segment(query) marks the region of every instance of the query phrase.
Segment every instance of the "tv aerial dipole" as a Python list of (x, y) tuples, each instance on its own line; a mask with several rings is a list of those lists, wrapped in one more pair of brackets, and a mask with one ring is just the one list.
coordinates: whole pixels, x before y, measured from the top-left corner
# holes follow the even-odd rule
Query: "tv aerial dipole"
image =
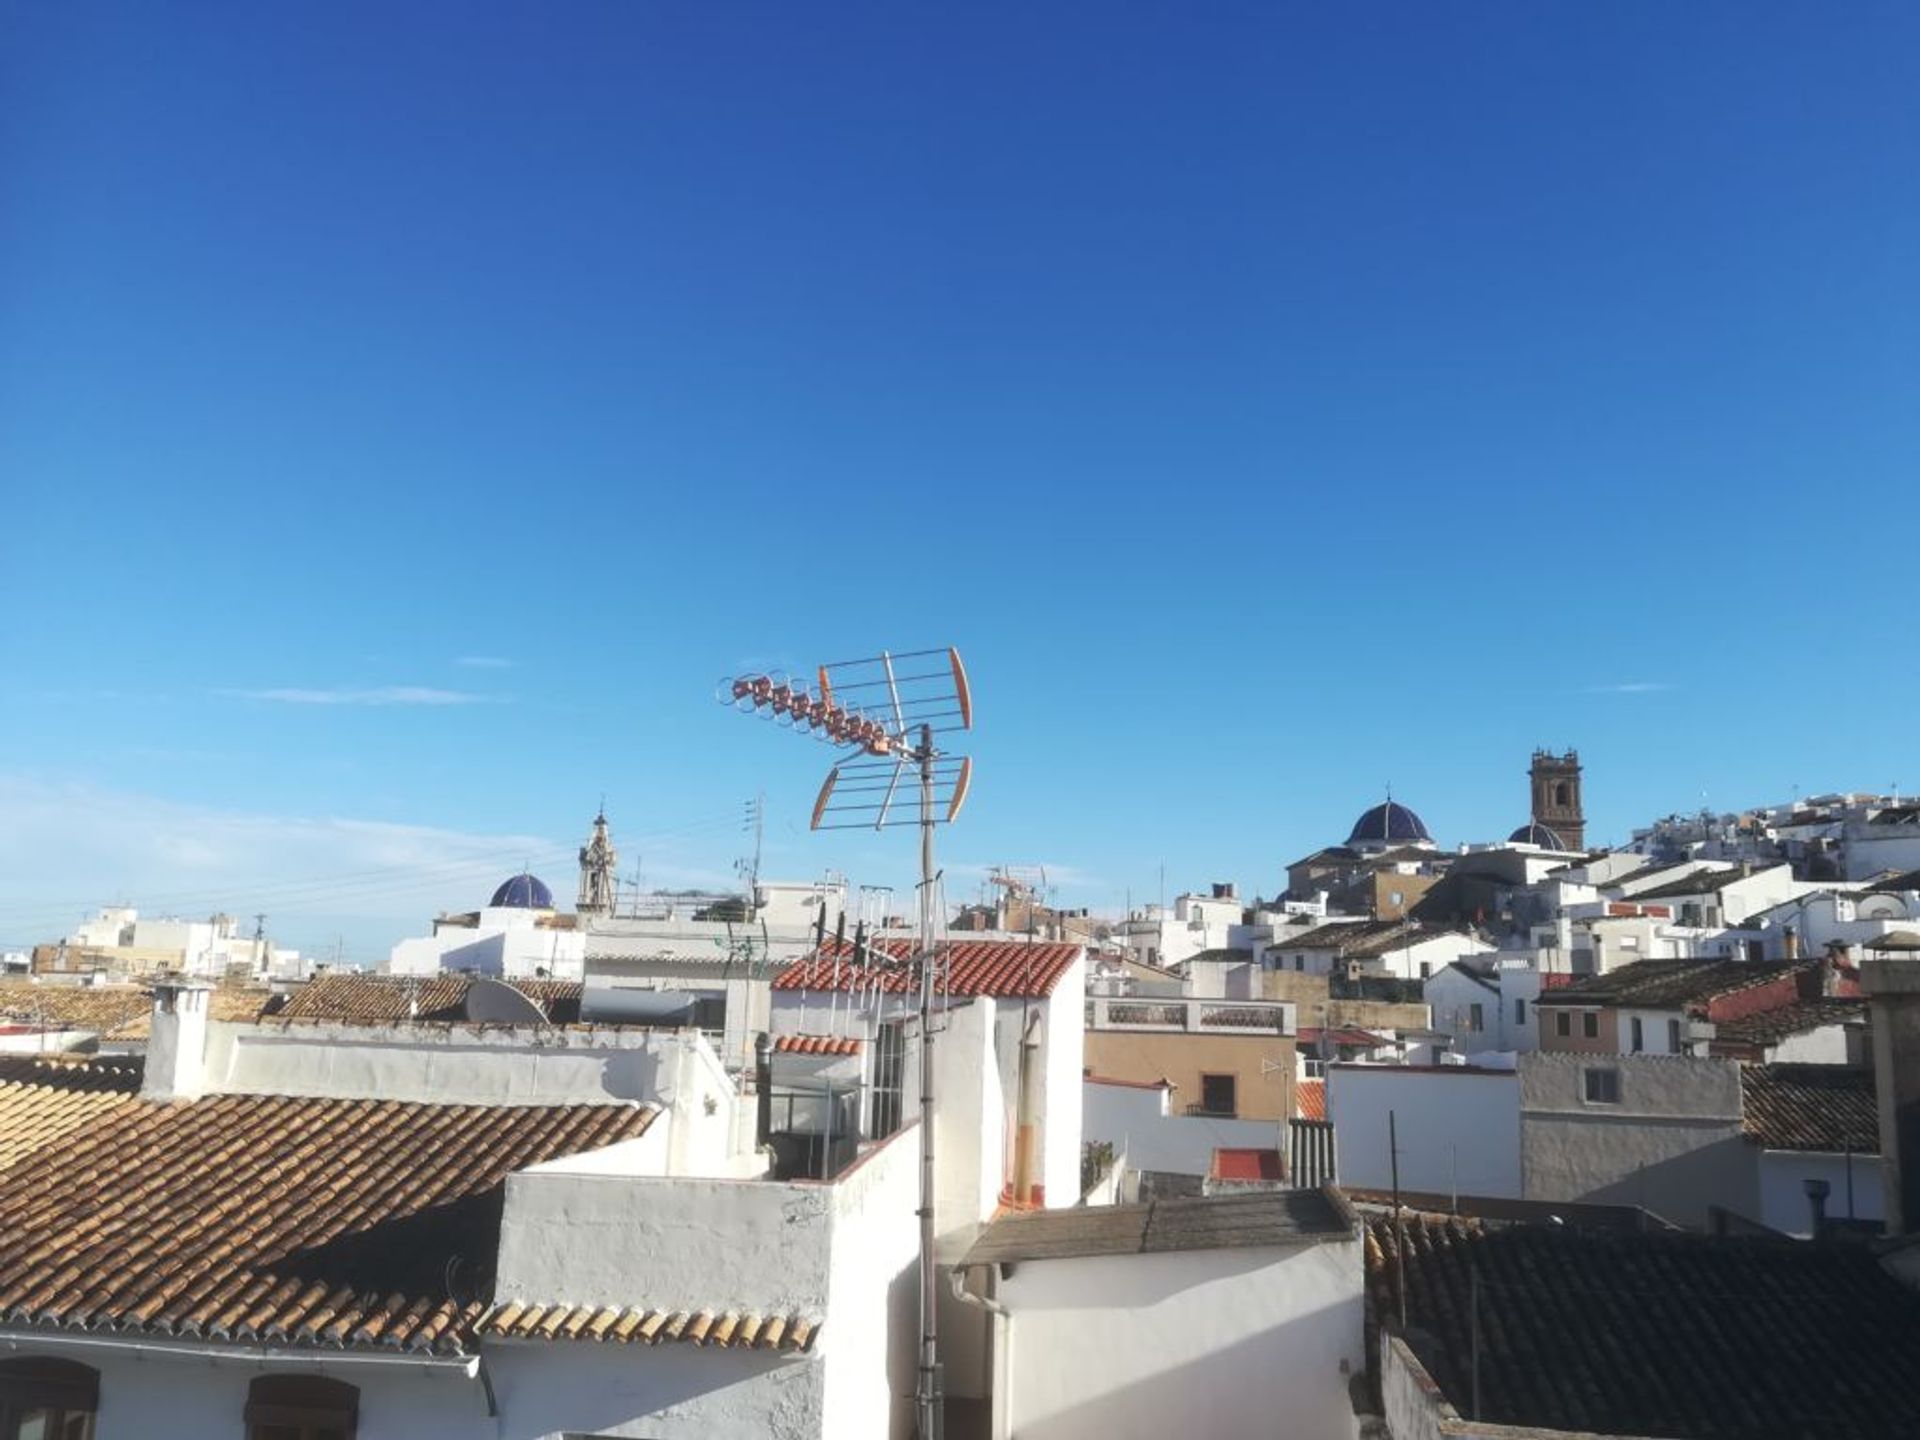
[[(936, 736), (971, 729), (971, 694), (958, 650), (948, 647), (875, 656), (818, 666), (812, 686), (778, 673), (743, 674), (722, 680), (717, 697), (723, 704), (767, 718), (845, 753), (829, 770), (812, 810), (810, 829), (885, 829), (912, 819), (920, 831), (917, 980), (921, 1057), (919, 1248), (920, 1343), (915, 1394), (918, 1436), (930, 1440), (941, 1436), (941, 1380), (937, 1358), (937, 1277), (934, 1244), (935, 1181), (933, 1019), (938, 972), (933, 829), (958, 818), (971, 784), (971, 759), (939, 749)], [(907, 793), (917, 781), (917, 810), (906, 809)]]

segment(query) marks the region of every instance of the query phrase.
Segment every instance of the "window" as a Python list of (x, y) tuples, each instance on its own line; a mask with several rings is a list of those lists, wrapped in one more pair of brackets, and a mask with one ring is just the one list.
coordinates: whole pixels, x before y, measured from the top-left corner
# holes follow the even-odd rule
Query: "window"
[(1477, 1001), (1469, 1005), (1469, 1031), (1476, 1033), (1483, 1031), (1484, 1027), (1484, 1014), (1483, 1005)]
[(1568, 784), (1561, 782), (1554, 785), (1553, 802), (1556, 807), (1564, 809), (1569, 805), (1570, 794)]
[(1556, 1034), (1561, 1037), (1571, 1037), (1571, 1015), (1565, 1011), (1559, 1011), (1555, 1013)]
[(1644, 1038), (1643, 1023), (1641, 1017), (1635, 1016), (1630, 1018), (1630, 1050), (1634, 1053), (1638, 1053), (1644, 1050)]
[(245, 1413), (248, 1440), (353, 1440), (357, 1422), (358, 1390), (353, 1385), (316, 1375), (265, 1375), (250, 1382)]
[(1431, 974), (1431, 961), (1420, 961), (1420, 975), (1423, 980), (1430, 978)]
[(1599, 1036), (1599, 1017), (1597, 1012), (1589, 1011), (1582, 1014), (1582, 1033), (1585, 1038), (1596, 1040)]
[(1588, 1104), (1618, 1104), (1620, 1099), (1619, 1070), (1609, 1067), (1594, 1067), (1583, 1070), (1584, 1098)]
[(1667, 1022), (1668, 1048), (1670, 1053), (1678, 1054), (1682, 1053), (1681, 1022), (1676, 1018), (1670, 1018)]
[(1526, 1022), (1526, 1001), (1522, 998), (1514, 1000), (1514, 1022), (1516, 1026), (1523, 1026)]
[(1237, 1078), (1231, 1074), (1202, 1074), (1201, 1076), (1201, 1109), (1204, 1114), (1230, 1117), (1237, 1114)]
[(1294, 955), (1294, 968), (1297, 973), (1304, 970), (1304, 955), (1300, 954)]
[(0, 1440), (92, 1440), (98, 1399), (98, 1372), (78, 1362), (46, 1358), (29, 1358), (0, 1361)]

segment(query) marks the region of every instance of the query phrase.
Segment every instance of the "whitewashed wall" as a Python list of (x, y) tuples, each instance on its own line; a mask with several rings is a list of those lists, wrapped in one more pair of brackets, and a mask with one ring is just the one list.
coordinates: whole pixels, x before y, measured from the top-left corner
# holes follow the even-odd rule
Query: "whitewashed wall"
[(1363, 1367), (1362, 1255), (1357, 1239), (1285, 1248), (1211, 1250), (1021, 1262), (998, 1281), (998, 1299), (1012, 1314), (1002, 1325), (1002, 1400), (996, 1433), (1026, 1440), (1111, 1440), (1114, 1436), (1191, 1435), (1216, 1440), (1351, 1440), (1355, 1430), (1346, 1379)]
[(1425, 1069), (1334, 1064), (1328, 1067), (1328, 1117), (1334, 1124), (1338, 1171), (1342, 1184), (1356, 1188), (1388, 1189), (1392, 1180), (1388, 1115), (1394, 1115), (1399, 1155), (1399, 1183), (1403, 1190), (1516, 1198), (1521, 1195), (1519, 1085), (1515, 1074), (1448, 1066)]

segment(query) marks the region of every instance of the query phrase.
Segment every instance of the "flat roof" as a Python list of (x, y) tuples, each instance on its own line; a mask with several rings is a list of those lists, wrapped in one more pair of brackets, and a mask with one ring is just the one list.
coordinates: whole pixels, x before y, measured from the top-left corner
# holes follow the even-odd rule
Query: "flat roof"
[(1143, 1204), (1093, 1206), (1006, 1215), (990, 1223), (961, 1262), (963, 1266), (1048, 1259), (1296, 1245), (1354, 1238), (1358, 1221), (1342, 1195), (1331, 1189), (1304, 1189), (1165, 1199)]

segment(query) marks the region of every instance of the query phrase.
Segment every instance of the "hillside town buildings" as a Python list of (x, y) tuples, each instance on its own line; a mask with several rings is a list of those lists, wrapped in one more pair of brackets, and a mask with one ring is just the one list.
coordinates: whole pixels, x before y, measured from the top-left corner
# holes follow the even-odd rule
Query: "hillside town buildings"
[[(1526, 811), (1507, 838), (1444, 846), (1404, 798), (1367, 806), (1341, 841), (1272, 870), (1272, 900), (1220, 882), (1109, 924), (1043, 904), (1030, 889), (962, 909), (936, 944), (923, 1034), (920, 943), (831, 877), (720, 896), (634, 897), (617, 886), (614, 825), (596, 814), (566, 887), (523, 871), (395, 946), (381, 974), (291, 970), (228, 921), (158, 928), (131, 910), (103, 912), (0, 983), (0, 1437), (173, 1435), (909, 1437), (913, 1434), (923, 1136), (931, 1137), (932, 1312), (946, 1434), (996, 1440), (1148, 1433), (1316, 1437), (1906, 1435), (1920, 1420), (1907, 1388), (1878, 1382), (1919, 1339), (1920, 863), (1854, 876), (1867, 857), (1902, 859), (1900, 805), (1851, 796), (1654, 827), (1618, 851), (1588, 851), (1580, 756), (1544, 749), (1530, 757)], [(1817, 1379), (1781, 1382), (1791, 1355), (1823, 1357)]]

